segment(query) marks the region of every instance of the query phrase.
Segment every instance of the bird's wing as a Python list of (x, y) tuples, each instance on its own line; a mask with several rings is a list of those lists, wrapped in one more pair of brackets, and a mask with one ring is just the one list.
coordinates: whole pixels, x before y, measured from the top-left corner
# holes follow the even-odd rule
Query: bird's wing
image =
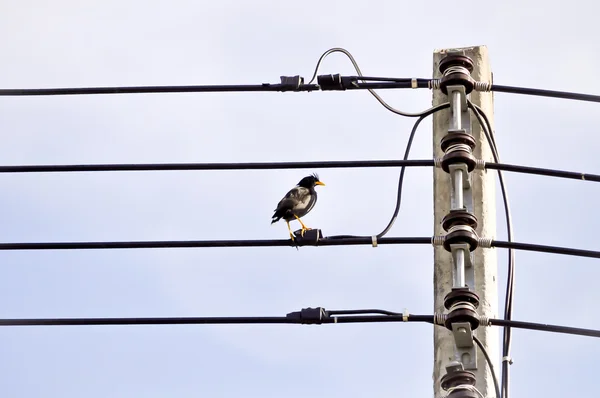
[(302, 210), (308, 206), (310, 202), (310, 190), (306, 188), (302, 187), (295, 187), (289, 191), (279, 203), (276, 210), (286, 209), (295, 210)]

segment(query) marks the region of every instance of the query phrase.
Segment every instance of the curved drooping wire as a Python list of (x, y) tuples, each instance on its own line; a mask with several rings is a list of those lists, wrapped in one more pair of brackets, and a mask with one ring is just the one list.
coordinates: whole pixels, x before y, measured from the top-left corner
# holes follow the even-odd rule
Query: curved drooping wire
[[(358, 75), (359, 76), (363, 76), (363, 75), (356, 61), (350, 52), (343, 48), (331, 48), (322, 54), (318, 61), (316, 66), (312, 77), (308, 84), (310, 85), (315, 79), (317, 76), (318, 70), (323, 60), (329, 55), (337, 52), (342, 53), (348, 57), (352, 64)], [(430, 112), (435, 108), (431, 108), (422, 112), (412, 113), (401, 111), (393, 107), (387, 103), (372, 89), (368, 89), (368, 92), (374, 96), (381, 105), (391, 112), (402, 116), (409, 117), (419, 117), (430, 114)], [(366, 82), (363, 79), (362, 82)]]
[[(371, 238), (381, 239), (388, 233), (397, 219), (401, 205), (402, 199), (404, 176), (406, 167), (402, 166), (400, 172), (398, 183), (397, 196), (395, 208), (392, 216), (386, 227), (378, 234)], [(407, 142), (403, 160), (407, 160), (409, 156), (413, 141), (420, 123), (427, 117), (437, 112), (450, 107), (450, 103), (444, 103), (427, 110), (417, 119), (413, 126)], [(330, 239), (353, 238), (365, 238), (365, 236), (347, 235), (338, 235), (327, 237)]]
[[(504, 329), (503, 342), (502, 381), (502, 398), (509, 398), (510, 373), (509, 369), (510, 361), (510, 354), (512, 331), (507, 325)], [(468, 106), (473, 112), (482, 128), (490, 146), (495, 163), (500, 162), (494, 134), (488, 117), (482, 109), (468, 100), (467, 102)], [(509, 320), (512, 318), (513, 306), (514, 282), (514, 250), (509, 249), (508, 254), (507, 288), (506, 289), (504, 319)], [(513, 242), (513, 236), (512, 221), (509, 202), (502, 172), (498, 169), (498, 177), (503, 199), (507, 229), (507, 237), (509, 242)]]
[(482, 343), (477, 337), (473, 335), (473, 339), (483, 354), (487, 363), (488, 363), (492, 377), (497, 398), (500, 398), (501, 394), (500, 392), (500, 388), (497, 376), (492, 362), (491, 359), (488, 354), (487, 351)]
[[(408, 160), (413, 141), (418, 127), (425, 118), (443, 109), (449, 108), (450, 104), (446, 103), (435, 106), (421, 112), (415, 113), (409, 113), (397, 110), (388, 104), (372, 89), (367, 90), (377, 99), (379, 103), (392, 113), (407, 117), (418, 117), (412, 129), (408, 139), (404, 155), (403, 160)], [(378, 240), (387, 234), (394, 224), (398, 216), (401, 204), (403, 184), (405, 171), (405, 167), (401, 167), (398, 184), (397, 197), (395, 208), (392, 216), (386, 227), (378, 234), (375, 236)], [(342, 48), (331, 48), (322, 54), (317, 63), (313, 74), (308, 84), (311, 84), (315, 79), (322, 61), (329, 55), (336, 52), (342, 53), (348, 57), (359, 76), (363, 76), (359, 66), (350, 52)], [(331, 238), (351, 237), (347, 235), (337, 236)]]
[[(398, 185), (396, 206), (393, 214), (388, 224), (380, 233), (375, 236), (379, 239), (389, 232), (396, 220), (398, 216), (401, 204), (403, 183), (404, 179), (405, 167), (401, 167)], [(419, 125), (426, 117), (443, 109), (449, 108), (450, 104), (449, 103), (445, 103), (432, 108), (424, 112), (424, 114), (418, 118), (414, 124), (407, 143), (403, 160), (407, 160), (411, 149), (413, 140), (416, 134), (417, 129)]]

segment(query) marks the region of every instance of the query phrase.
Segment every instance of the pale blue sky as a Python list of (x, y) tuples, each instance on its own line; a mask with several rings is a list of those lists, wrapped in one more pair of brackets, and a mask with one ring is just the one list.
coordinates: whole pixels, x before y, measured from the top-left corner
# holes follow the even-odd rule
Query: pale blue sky
[[(402, 2), (149, 1), (4, 1), (0, 5), (0, 88), (277, 83), (281, 74), (311, 76), (318, 57), (331, 46), (351, 50), (366, 75), (430, 78), (434, 48), (488, 45), (495, 83), (600, 94), (596, 68), (600, 62), (595, 2), (513, 1), (465, 4), (460, 12), (450, 2)], [(5, 397), (295, 397), (432, 396), (432, 326), (424, 324), (289, 326), (0, 327), (0, 389)], [(0, 317), (276, 316), (305, 307), (407, 309), (413, 313), (433, 313), (432, 248), (428, 246), (384, 246), (372, 247), (266, 248), (90, 251), (0, 252)], [(242, 93), (0, 98), (0, 164), (283, 161), (401, 158), (412, 121), (389, 113), (366, 92)], [(286, 239), (285, 223), (269, 224), (278, 199), (306, 173), (318, 171), (324, 183), (317, 206), (305, 219), (308, 226), (322, 228), (325, 234), (376, 234), (387, 224), (395, 202), (398, 169), (330, 170), (311, 170), (1, 175), (0, 242), (204, 239)], [(596, 104), (504, 94), (495, 94), (496, 137), (503, 162), (599, 173)], [(598, 184), (507, 173), (517, 241), (596, 249)], [(517, 252), (515, 319), (596, 328), (600, 322), (590, 315), (600, 296), (595, 282), (600, 276), (598, 261), (553, 255)], [(595, 339), (516, 330), (513, 339), (512, 396), (587, 395), (594, 390), (600, 343)], [(431, 236), (433, 229), (431, 168), (407, 169), (403, 208), (390, 236)], [(430, 90), (399, 90), (380, 93), (396, 108), (416, 112), (431, 106)], [(431, 121), (423, 122), (411, 158), (432, 158)], [(328, 57), (321, 72), (354, 74), (349, 62), (340, 54)], [(506, 282), (506, 251), (498, 251), (500, 283)], [(498, 239), (506, 238), (500, 206)], [(313, 379), (316, 391), (302, 389)]]

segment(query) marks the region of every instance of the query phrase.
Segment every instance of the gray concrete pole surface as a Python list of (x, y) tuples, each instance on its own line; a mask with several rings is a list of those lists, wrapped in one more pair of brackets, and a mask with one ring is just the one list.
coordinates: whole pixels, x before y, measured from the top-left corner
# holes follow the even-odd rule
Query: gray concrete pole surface
[[(478, 219), (477, 233), (479, 237), (492, 238), (496, 232), (495, 173), (476, 168), (471, 174), (472, 181), (470, 194), (464, 198), (466, 204)], [(478, 248), (473, 252), (475, 286), (468, 286), (479, 295), (480, 302), (478, 314), (498, 319), (497, 260), (496, 250)], [(445, 313), (444, 298), (450, 292), (453, 285), (453, 264), (452, 255), (441, 246), (435, 246), (434, 251), (434, 312)], [(445, 393), (440, 386), (440, 380), (446, 373), (446, 365), (456, 359), (454, 337), (450, 331), (442, 327), (434, 327), (434, 393), (436, 398), (443, 397)], [(434, 232), (435, 236), (447, 234), (440, 223), (450, 210), (452, 185), (451, 176), (440, 168), (434, 168)], [(474, 61), (474, 69), (471, 75), (476, 81), (492, 82), (487, 47), (480, 46), (457, 49), (435, 50), (434, 55), (434, 78), (438, 79), (442, 77), (438, 68), (440, 60), (450, 52), (461, 51)], [(474, 333), (482, 342), (492, 359), (497, 376), (500, 377), (498, 328), (488, 327), (479, 327)], [(441, 158), (443, 153), (440, 147), (440, 140), (447, 134), (451, 124), (451, 110), (447, 109), (433, 114), (433, 153), (436, 158)], [(476, 376), (476, 386), (485, 397), (495, 397), (494, 386), (490, 371), (481, 352), (477, 349), (477, 370), (472, 370)], [(479, 125), (475, 116), (471, 114), (471, 131), (477, 144), (473, 152), (475, 158), (493, 162), (492, 154), (484, 133)], [(493, 93), (473, 91), (469, 96), (471, 101), (483, 109), (493, 125)], [(450, 98), (439, 90), (433, 90), (433, 106), (448, 102)]]

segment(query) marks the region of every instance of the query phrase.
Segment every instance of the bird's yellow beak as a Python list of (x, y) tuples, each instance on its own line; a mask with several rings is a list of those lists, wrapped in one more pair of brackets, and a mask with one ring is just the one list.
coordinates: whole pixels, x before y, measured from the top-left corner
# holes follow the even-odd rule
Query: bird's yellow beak
[(318, 181), (314, 184), (317, 185), (325, 186), (325, 184), (323, 182), (319, 181)]

